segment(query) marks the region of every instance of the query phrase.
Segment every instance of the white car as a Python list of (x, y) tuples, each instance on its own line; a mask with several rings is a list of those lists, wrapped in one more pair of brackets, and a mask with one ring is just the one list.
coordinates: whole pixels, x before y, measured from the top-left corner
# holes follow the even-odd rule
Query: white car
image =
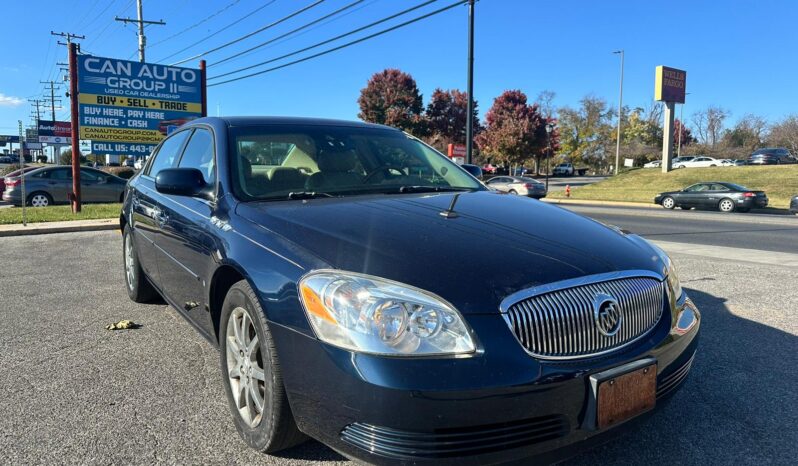
[(643, 168), (660, 168), (661, 166), (661, 160), (657, 160), (655, 161), (649, 162), (643, 165)]
[(133, 167), (137, 170), (141, 170), (146, 162), (146, 158), (137, 158), (134, 163)]
[(673, 164), (673, 168), (679, 169), (682, 168), (713, 167), (721, 166), (722, 162), (720, 160), (709, 157), (703, 156), (699, 156), (689, 160), (681, 160)]

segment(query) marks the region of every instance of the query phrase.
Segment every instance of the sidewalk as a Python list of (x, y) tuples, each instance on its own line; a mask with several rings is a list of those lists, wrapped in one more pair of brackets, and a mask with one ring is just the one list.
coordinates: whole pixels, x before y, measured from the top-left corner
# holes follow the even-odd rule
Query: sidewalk
[(119, 220), (115, 218), (111, 219), (84, 220), (72, 221), (51, 222), (35, 223), (30, 223), (26, 226), (19, 224), (0, 225), (0, 237), (56, 233), (109, 230), (115, 230), (119, 229)]

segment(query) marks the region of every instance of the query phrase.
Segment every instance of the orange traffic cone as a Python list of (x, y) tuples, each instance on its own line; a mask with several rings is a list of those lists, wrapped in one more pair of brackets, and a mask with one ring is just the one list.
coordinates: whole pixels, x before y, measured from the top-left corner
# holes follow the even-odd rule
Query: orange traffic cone
[(565, 193), (567, 198), (570, 198), (571, 190), (570, 185), (566, 185), (565, 189)]

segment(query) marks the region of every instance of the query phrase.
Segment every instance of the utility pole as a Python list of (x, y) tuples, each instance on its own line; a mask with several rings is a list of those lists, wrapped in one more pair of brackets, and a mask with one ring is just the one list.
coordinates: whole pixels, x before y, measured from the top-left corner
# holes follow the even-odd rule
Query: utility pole
[(146, 39), (144, 32), (145, 25), (163, 25), (167, 24), (163, 20), (157, 21), (143, 20), (143, 9), (142, 0), (137, 0), (137, 19), (115, 17), (115, 20), (125, 23), (137, 23), (138, 27), (138, 41), (139, 61), (143, 63), (145, 60), (145, 53)]
[(620, 152), (621, 134), (622, 112), (623, 87), (624, 73), (624, 62), (625, 54), (623, 49), (613, 52), (613, 54), (620, 54), (621, 59), (620, 85), (619, 97), (618, 116), (617, 138), (616, 147), (616, 157), (615, 170), (614, 174), (618, 175), (620, 166)]
[[(50, 104), (52, 122), (56, 122), (56, 116), (55, 112), (56, 108), (56, 104), (61, 102), (60, 98), (55, 98), (55, 91), (61, 88), (55, 85), (55, 81), (39, 81), (43, 84), (49, 85), (50, 97), (45, 97), (44, 100), (45, 102)], [(53, 154), (53, 163), (56, 164), (58, 163), (57, 158), (57, 149), (53, 146), (52, 156)]]
[[(678, 142), (677, 151), (677, 158), (681, 157), (680, 156), (680, 151), (682, 143), (682, 134), (684, 130), (683, 128), (684, 124), (683, 115), (684, 103), (682, 103), (680, 107), (679, 128)], [(689, 96), (689, 93), (684, 94)]]
[(473, 138), (473, 111), (474, 107), (473, 88), (474, 43), (474, 18), (475, 0), (469, 0), (468, 6), (469, 10), (468, 45), (468, 60), (467, 83), (467, 96), (468, 94), (467, 111), (466, 140), (466, 163), (472, 164)]

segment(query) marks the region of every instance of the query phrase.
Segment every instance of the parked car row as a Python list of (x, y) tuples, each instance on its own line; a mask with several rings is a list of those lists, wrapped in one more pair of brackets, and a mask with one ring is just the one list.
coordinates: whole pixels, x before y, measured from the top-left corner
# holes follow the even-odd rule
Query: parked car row
[(661, 193), (655, 197), (654, 202), (669, 210), (678, 207), (684, 209), (699, 208), (714, 209), (724, 212), (747, 212), (753, 208), (763, 208), (768, 206), (768, 197), (764, 191), (751, 190), (746, 187), (734, 183), (722, 182), (703, 182), (692, 185), (681, 190)]
[[(23, 173), (13, 172), (3, 179), (3, 185), (2, 200), (15, 205), (22, 205), (22, 179), (24, 176), (26, 205), (37, 207), (43, 207), (54, 204), (65, 203), (69, 201), (67, 195), (72, 192), (72, 166), (51, 166), (49, 167), (27, 167)], [(86, 203), (103, 202), (122, 202), (125, 184), (128, 180), (88, 167), (80, 167), (81, 189), (81, 200)]]
[[(683, 156), (674, 158), (672, 162), (672, 167), (677, 169), (684, 168), (728, 166), (762, 165), (785, 164), (793, 164), (798, 163), (798, 159), (790, 153), (789, 149), (779, 148), (763, 148), (752, 153), (747, 160), (721, 159), (700, 155), (696, 156)], [(660, 159), (644, 164), (642, 168), (660, 168), (662, 163)]]

